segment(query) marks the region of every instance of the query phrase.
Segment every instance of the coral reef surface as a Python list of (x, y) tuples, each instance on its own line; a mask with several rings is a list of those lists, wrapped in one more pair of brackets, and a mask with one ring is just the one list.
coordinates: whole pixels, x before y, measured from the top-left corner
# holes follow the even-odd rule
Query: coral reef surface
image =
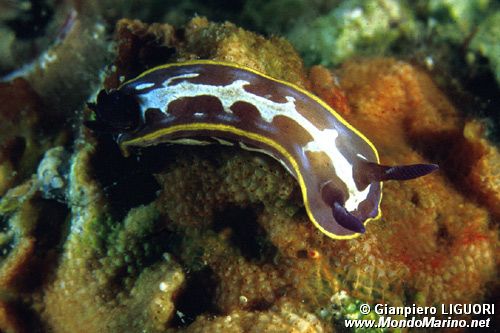
[[(377, 319), (374, 314), (363, 316), (359, 310), (360, 303), (385, 303), (393, 306), (488, 302), (497, 290), (500, 152), (485, 137), (485, 123), (464, 118), (423, 68), (392, 58), (350, 59), (334, 72), (318, 65), (308, 72), (291, 44), (280, 37), (265, 38), (228, 23), (215, 23), (196, 16), (181, 29), (170, 25), (129, 20), (118, 21), (115, 33), (116, 59), (105, 75), (104, 86), (110, 89), (152, 67), (163, 63), (203, 58), (236, 62), (310, 90), (326, 101), (375, 143), (385, 164), (437, 162), (442, 171), (406, 183), (387, 183), (384, 187), (383, 218), (368, 225), (366, 234), (356, 239), (336, 242), (319, 232), (306, 217), (297, 183), (278, 162), (264, 155), (221, 146), (192, 147), (180, 146), (158, 146), (145, 148), (125, 158), (108, 133), (93, 132), (77, 121), (69, 140), (63, 128), (55, 131), (66, 139), (54, 139), (44, 146), (29, 136), (38, 119), (56, 117), (60, 114), (34, 112), (33, 121), (18, 120), (28, 122), (25, 136), (34, 141), (35, 162), (46, 152), (38, 167), (31, 161), (22, 177), (6, 181), (0, 203), (0, 260), (0, 330), (7, 332), (232, 332), (342, 332), (345, 318)], [(49, 89), (40, 92), (51, 108), (54, 100)], [(4, 162), (14, 166), (12, 153), (6, 148)], [(0, 87), (0, 95), (11, 90), (8, 84)], [(90, 111), (82, 106), (85, 119), (90, 117)], [(8, 133), (24, 133), (13, 127)], [(22, 108), (22, 99), (14, 105)]]

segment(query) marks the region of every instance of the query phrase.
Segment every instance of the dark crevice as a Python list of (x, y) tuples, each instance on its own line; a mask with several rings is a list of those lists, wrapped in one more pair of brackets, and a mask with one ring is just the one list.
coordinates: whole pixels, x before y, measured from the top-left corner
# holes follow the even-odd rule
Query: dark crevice
[(304, 249), (302, 249), (297, 251), (296, 255), (298, 259), (308, 259), (309, 257), (308, 251)]
[(218, 314), (214, 304), (215, 292), (217, 284), (213, 271), (207, 267), (204, 269), (187, 274), (187, 280), (185, 289), (177, 298), (175, 304), (176, 312), (171, 323), (173, 327), (182, 327), (187, 326), (193, 322), (197, 316), (202, 314), (214, 315)]
[(453, 242), (453, 239), (445, 225), (441, 224), (443, 223), (438, 223), (438, 229), (436, 235), (437, 241), (439, 245), (445, 248), (452, 246)]
[(158, 146), (152, 147), (135, 152), (130, 157), (124, 157), (119, 149), (118, 145), (111, 139), (109, 135), (100, 135), (96, 153), (94, 154), (92, 162), (93, 173), (102, 186), (105, 195), (110, 204), (111, 212), (116, 219), (122, 219), (131, 208), (144, 204), (148, 204), (156, 199), (156, 194), (160, 187), (152, 173), (159, 171), (165, 165), (165, 161), (169, 158), (169, 153), (165, 146)]
[(478, 57), (478, 62), (483, 62), (483, 64), (477, 66), (478, 69), (472, 73), (468, 73), (468, 77), (464, 78), (464, 82), (465, 89), (471, 92), (472, 96), (468, 96), (469, 103), (466, 104), (466, 109), (470, 115), (471, 114), (481, 117), (486, 117), (488, 120), (488, 130), (487, 134), (490, 140), (496, 143), (497, 145), (500, 144), (500, 117), (492, 116), (496, 114), (500, 106), (500, 97), (498, 93), (499, 85), (496, 81), (494, 74), (490, 69), (489, 71), (490, 66), (486, 58)]
[[(16, 33), (16, 37), (20, 39), (33, 39), (41, 36), (45, 34), (46, 28), (54, 14), (50, 4), (45, 0), (33, 0), (27, 1), (19, 2), (19, 15), (15, 19), (9, 20), (5, 23)], [(21, 5), (26, 5), (24, 9)]]
[(59, 257), (62, 250), (63, 243), (68, 232), (68, 217), (69, 211), (67, 206), (54, 200), (37, 199), (35, 205), (40, 208), (39, 216), (33, 236), (36, 238), (36, 247), (34, 252), (33, 263), (28, 267), (25, 275), (25, 279), (20, 279), (16, 281), (23, 290), (33, 290), (44, 284), (48, 283), (53, 276), (59, 262)]
[(248, 207), (243, 208), (234, 206), (230, 206), (215, 214), (213, 227), (216, 232), (228, 232), (231, 244), (238, 249), (243, 257), (248, 260), (253, 260), (258, 262), (269, 261), (273, 258), (277, 250), (269, 241), (266, 232), (257, 222), (257, 216), (256, 209)]
[(176, 53), (176, 48), (167, 46), (160, 44), (164, 41), (158, 40), (154, 40), (146, 43), (145, 47), (141, 49), (140, 55), (141, 61), (145, 64), (144, 67), (148, 69), (153, 68), (157, 66), (165, 64), (167, 59), (172, 59)]
[(418, 192), (413, 192), (411, 197), (410, 200), (410, 201), (413, 205), (417, 207), (421, 205), (421, 200), (420, 196)]
[(20, 136), (16, 136), (9, 142), (9, 146), (8, 149), (10, 153), (10, 159), (16, 167), (17, 166), (18, 166), (25, 152), (26, 148), (26, 140), (25, 138)]
[(250, 304), (249, 309), (250, 307), (252, 311), (268, 311), (273, 305), (273, 303), (271, 302), (266, 301), (262, 299), (258, 300), (256, 300)]
[(6, 302), (4, 302), (4, 308), (5, 314), (10, 322), (14, 325), (12, 326), (19, 328), (19, 330), (15, 329), (6, 332), (24, 332), (37, 333), (52, 332), (47, 326), (41, 319), (39, 315), (35, 309), (24, 301), (19, 299)]

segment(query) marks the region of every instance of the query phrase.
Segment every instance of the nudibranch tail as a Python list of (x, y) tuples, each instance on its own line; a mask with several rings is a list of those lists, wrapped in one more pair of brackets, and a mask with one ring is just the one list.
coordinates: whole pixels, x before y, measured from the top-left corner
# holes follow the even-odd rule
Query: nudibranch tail
[(385, 170), (383, 174), (382, 180), (408, 180), (421, 177), (439, 169), (438, 165), (434, 164), (413, 164), (414, 165), (391, 166), (384, 166)]
[(363, 161), (360, 160), (356, 165), (354, 172), (357, 184), (360, 189), (363, 189), (370, 184), (377, 182), (392, 180), (398, 180), (400, 181), (413, 179), (421, 177), (439, 169), (438, 165), (434, 164), (414, 164), (410, 165), (388, 166), (376, 163)]
[(343, 239), (353, 238), (364, 232), (366, 222), (380, 217), (380, 205), (382, 194), (382, 181), (393, 179), (404, 180), (419, 177), (436, 170), (438, 166), (420, 164), (395, 167), (380, 165), (377, 150), (369, 140), (318, 97), (299, 87), (236, 64), (205, 60), (198, 60), (181, 63), (166, 64), (149, 70), (113, 90), (100, 92), (95, 104), (89, 103), (89, 108), (95, 112), (95, 120), (86, 123), (90, 128), (111, 133), (124, 154), (128, 154), (128, 147), (145, 147), (165, 143), (195, 144), (204, 145), (209, 143), (234, 144), (244, 149), (265, 153), (279, 161), (299, 183), (307, 213), (314, 225), (330, 238)]

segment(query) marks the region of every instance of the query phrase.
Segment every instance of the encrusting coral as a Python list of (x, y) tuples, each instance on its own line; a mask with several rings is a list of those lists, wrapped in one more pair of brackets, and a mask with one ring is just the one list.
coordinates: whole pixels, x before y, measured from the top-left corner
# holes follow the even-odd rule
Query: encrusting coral
[[(384, 189), (383, 218), (376, 226), (383, 230), (377, 237), (377, 247), (382, 251), (380, 257), (397, 267), (391, 271), (403, 273), (396, 279), (406, 283), (391, 289), (409, 288), (416, 291), (414, 300), (423, 301), (427, 304), (446, 303), (469, 303), (481, 298), (485, 291), (485, 283), (494, 279), (496, 272), (495, 258), (497, 235), (494, 222), (497, 217), (491, 205), (499, 195), (498, 179), (492, 176), (484, 178), (481, 186), (475, 186), (467, 179), (479, 171), (485, 175), (495, 174), (500, 161), (498, 151), (481, 138), (481, 132), (470, 133), (471, 123), (464, 121), (450, 103), (440, 92), (424, 72), (407, 64), (392, 60), (373, 60), (359, 63), (351, 62), (344, 65), (339, 73), (341, 84), (349, 100), (353, 101), (353, 116), (348, 118), (354, 125), (362, 128), (380, 150), (382, 161), (389, 164), (395, 161), (411, 162), (423, 155), (440, 159), (442, 167), (441, 175), (435, 175), (410, 183), (387, 183)], [(381, 125), (374, 127), (366, 126), (369, 121), (375, 121)], [(478, 192), (479, 201), (470, 200)], [(360, 82), (371, 82), (361, 86)], [(470, 183), (463, 188), (462, 183)]]
[(228, 313), (227, 315), (214, 318), (209, 318), (205, 316), (200, 316), (198, 320), (186, 329), (178, 332), (188, 332), (192, 333), (205, 332), (226, 332), (230, 333), (245, 332), (253, 333), (266, 332), (313, 333), (320, 333), (329, 332), (329, 329), (325, 329), (317, 317), (314, 315), (305, 311), (295, 304), (279, 301), (269, 311), (261, 312), (252, 312), (241, 310), (236, 310)]
[(0, 106), (0, 115), (2, 119), (0, 123), (0, 195), (3, 195), (10, 188), (18, 184), (35, 171), (37, 160), (43, 153), (47, 146), (42, 139), (40, 131), (43, 127), (40, 113), (42, 112), (41, 99), (34, 91), (30, 84), (25, 79), (17, 79), (8, 83), (0, 83), (0, 98), (3, 102)]
[[(371, 303), (383, 302), (391, 305), (483, 302), (487, 286), (496, 280), (496, 247), (498, 242), (495, 223), (499, 190), (495, 169), (499, 164), (499, 153), (482, 136), (480, 122), (465, 122), (424, 71), (391, 58), (346, 62), (334, 76), (326, 69), (316, 66), (307, 77), (300, 59), (284, 39), (267, 40), (228, 23), (216, 24), (198, 17), (187, 24), (183, 34), (170, 26), (123, 20), (118, 23), (116, 38), (118, 47), (115, 69), (105, 81), (109, 89), (155, 65), (200, 57), (239, 63), (312, 90), (331, 104), (378, 147), (383, 164), (396, 164), (432, 161), (442, 164), (441, 172), (409, 182), (385, 184), (381, 220), (370, 222), (365, 235), (349, 241), (335, 241), (325, 236), (310, 223), (303, 208), (298, 185), (280, 164), (266, 156), (228, 147), (211, 146), (205, 147), (165, 146), (147, 148), (128, 158), (123, 157), (109, 137), (83, 129), (70, 162), (65, 195), (70, 211), (70, 224), (61, 255), (50, 279), (32, 295), (31, 308), (48, 330), (55, 332), (119, 332), (126, 331), (173, 332), (331, 332), (347, 318), (360, 318), (357, 307), (361, 301)], [(0, 303), (0, 328), (15, 332), (16, 320), (4, 318), (5, 308)], [(468, 154), (462, 164), (456, 154)], [(339, 310), (339, 306), (349, 303), (349, 308)]]

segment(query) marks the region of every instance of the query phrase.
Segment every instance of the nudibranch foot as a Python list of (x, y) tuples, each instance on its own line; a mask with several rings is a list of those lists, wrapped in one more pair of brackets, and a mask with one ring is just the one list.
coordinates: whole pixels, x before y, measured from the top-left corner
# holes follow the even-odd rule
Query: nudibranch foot
[(353, 215), (347, 211), (345, 207), (341, 205), (337, 202), (335, 202), (332, 208), (332, 212), (333, 216), (338, 223), (343, 227), (349, 230), (353, 231), (357, 233), (365, 233), (365, 227), (362, 221), (361, 221)]
[(95, 120), (85, 123), (92, 129), (110, 132), (124, 154), (129, 154), (130, 148), (151, 146), (164, 143), (204, 144), (216, 142), (222, 144), (235, 144), (244, 149), (265, 153), (278, 160), (299, 183), (306, 211), (313, 224), (327, 236), (338, 239), (352, 238), (364, 232), (366, 222), (380, 217), (380, 203), (382, 195), (382, 181), (391, 179), (404, 180), (422, 176), (437, 169), (436, 165), (383, 166), (379, 164), (379, 156), (373, 144), (318, 97), (303, 89), (292, 84), (235, 64), (206, 60), (167, 64), (151, 69), (111, 91), (101, 90), (95, 104), (89, 104), (89, 108), (95, 112)]

